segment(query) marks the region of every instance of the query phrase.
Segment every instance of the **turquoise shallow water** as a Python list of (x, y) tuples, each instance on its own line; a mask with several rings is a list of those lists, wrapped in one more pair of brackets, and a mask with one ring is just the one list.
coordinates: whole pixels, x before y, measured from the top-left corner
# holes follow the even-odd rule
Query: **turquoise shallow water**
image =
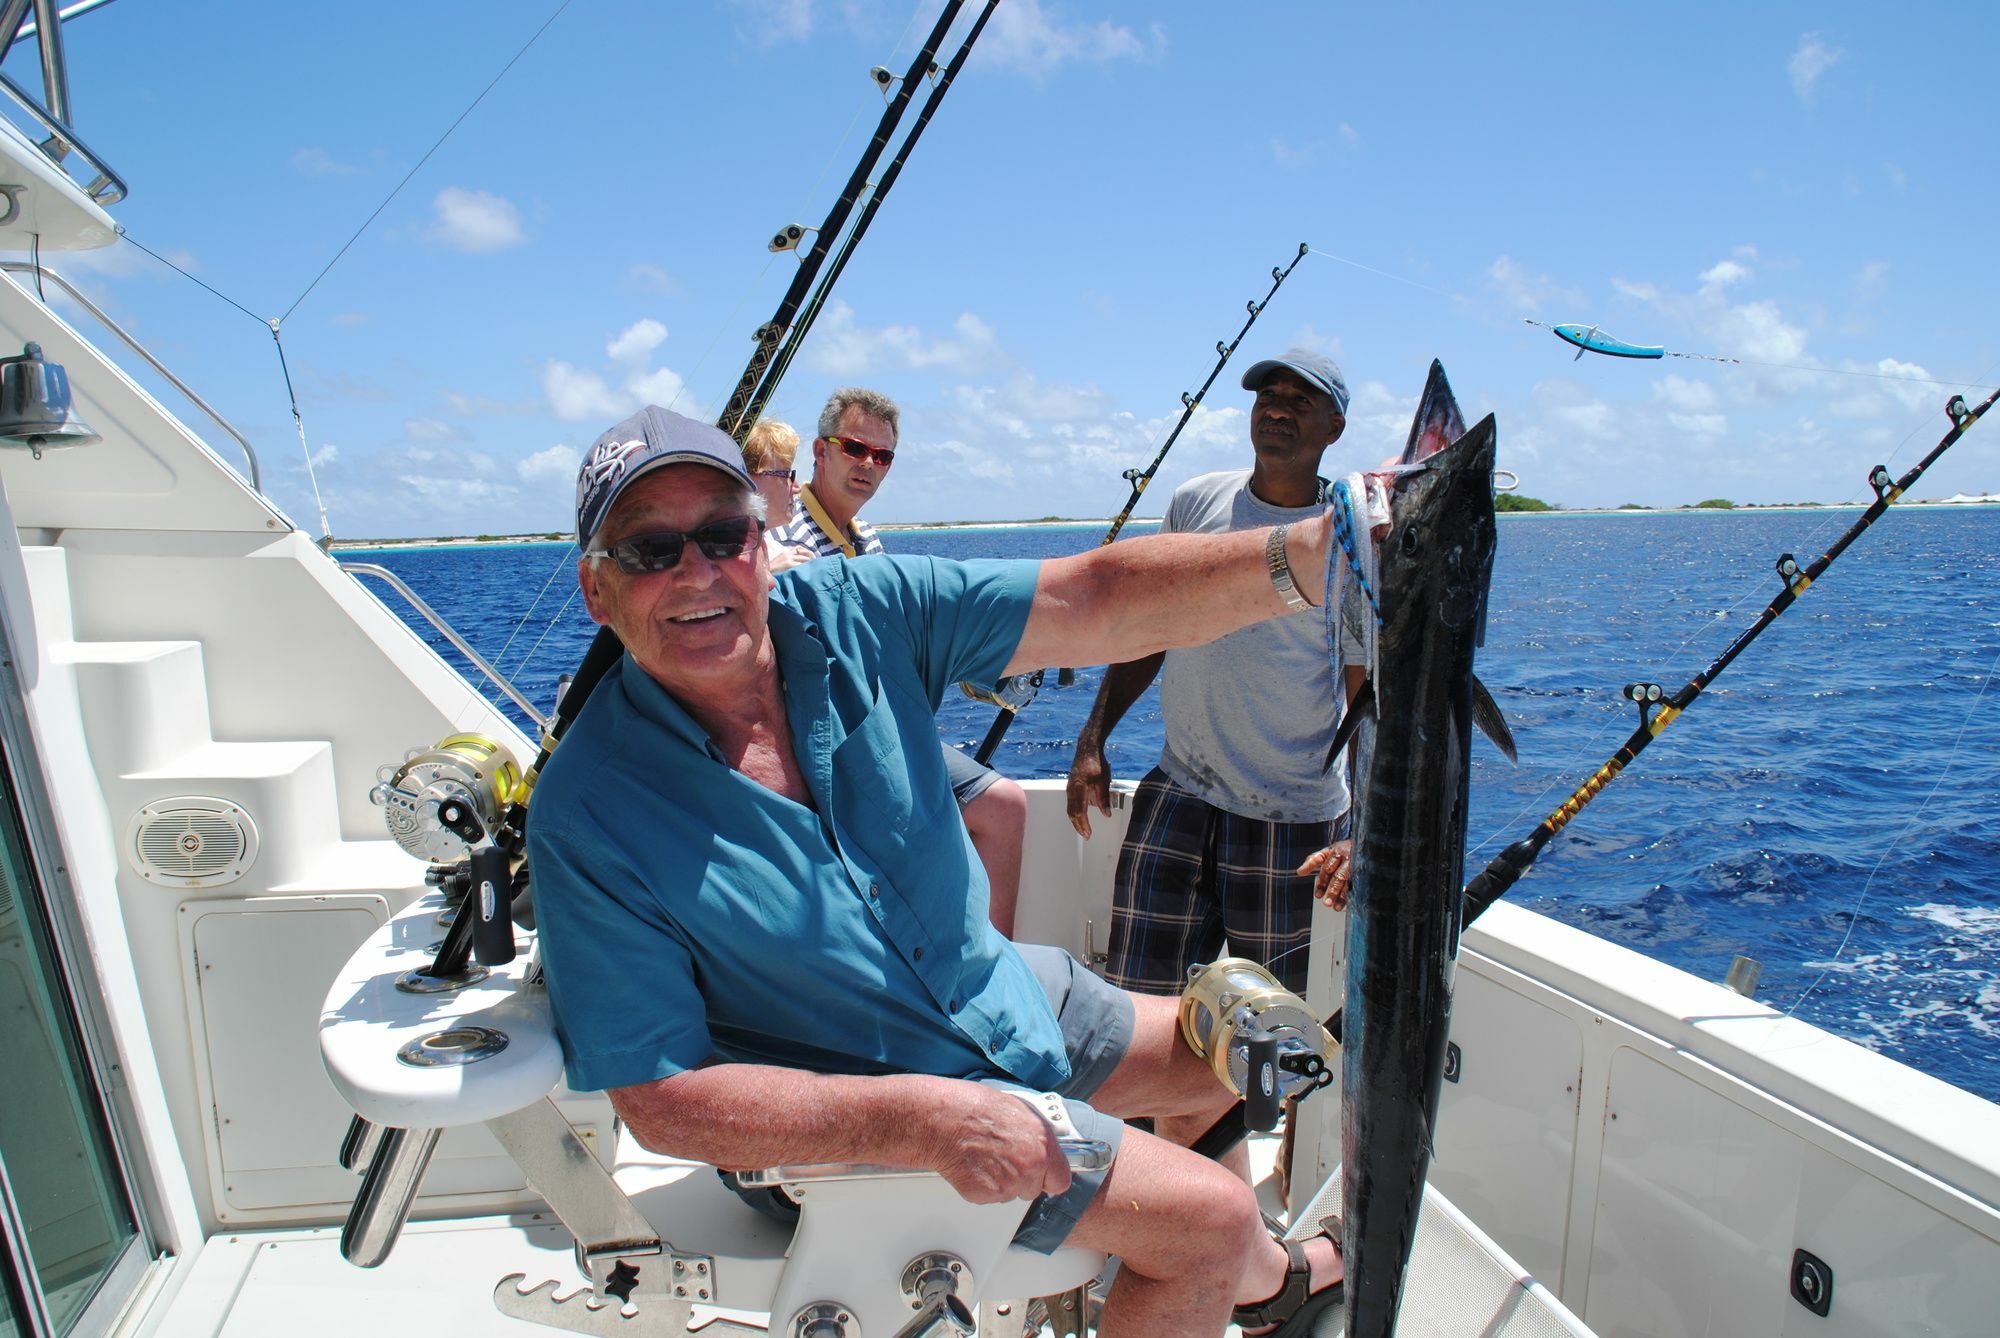
[[(1986, 686), (2000, 659), (2000, 508), (1896, 509), (1868, 532), (1553, 843), (1511, 895), (1523, 904), (1716, 980), (1739, 952), (1764, 962), (1760, 998), (1991, 1099), (2000, 1099), (2000, 695)], [(1786, 512), (1504, 517), (1480, 673), (1506, 712), (1521, 749), (1519, 767), (1476, 744), (1468, 870), (1532, 828), (1631, 733), (1637, 712), (1617, 691), (1634, 679), (1680, 687), (1747, 626), (1777, 590), (1776, 555), (1817, 556), (1855, 519), (1855, 511)], [(574, 599), (573, 558), (561, 544), (388, 550), (351, 555), (392, 567), (538, 702), (577, 661), (594, 630)], [(1046, 689), (1015, 724), (996, 762), (1016, 777), (1062, 776), (1098, 677), (1085, 670), (1071, 689)], [(889, 532), (893, 551), (951, 556), (1054, 556), (1094, 546), (1101, 526)], [(1112, 741), (1115, 774), (1136, 778), (1151, 765), (1161, 741), (1156, 699), (1148, 694)], [(944, 737), (969, 748), (985, 733), (991, 710), (953, 697), (939, 716)]]

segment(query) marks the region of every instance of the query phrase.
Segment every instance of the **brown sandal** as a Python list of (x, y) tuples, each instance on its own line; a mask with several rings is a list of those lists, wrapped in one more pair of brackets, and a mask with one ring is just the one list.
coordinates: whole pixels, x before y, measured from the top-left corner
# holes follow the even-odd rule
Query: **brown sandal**
[[(1276, 1294), (1260, 1302), (1235, 1306), (1231, 1319), (1239, 1328), (1263, 1330), (1251, 1338), (1297, 1338), (1310, 1332), (1312, 1324), (1322, 1312), (1344, 1301), (1344, 1278), (1317, 1292), (1310, 1291), (1310, 1270), (1303, 1241), (1286, 1239), (1274, 1231), (1273, 1236), (1286, 1250), (1288, 1262), (1283, 1283)], [(1340, 1218), (1331, 1215), (1321, 1221), (1314, 1235), (1327, 1237), (1339, 1252), (1341, 1227)]]

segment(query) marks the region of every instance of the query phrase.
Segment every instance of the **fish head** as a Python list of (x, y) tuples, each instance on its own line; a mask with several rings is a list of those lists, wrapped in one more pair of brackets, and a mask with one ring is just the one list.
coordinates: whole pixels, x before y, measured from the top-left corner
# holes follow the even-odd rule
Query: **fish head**
[(1433, 359), (1404, 449), (1396, 463), (1401, 468), (1422, 462), (1463, 435), (1465, 428), (1461, 412), (1440, 361)]
[(1450, 628), (1472, 627), (1476, 644), (1483, 642), (1491, 567), (1497, 544), (1493, 482), (1496, 439), (1495, 422), (1491, 414), (1457, 440), (1427, 456), (1420, 467), (1398, 477), (1392, 504), (1393, 524), (1383, 547), (1383, 564), (1396, 568), (1413, 585), (1412, 592)]

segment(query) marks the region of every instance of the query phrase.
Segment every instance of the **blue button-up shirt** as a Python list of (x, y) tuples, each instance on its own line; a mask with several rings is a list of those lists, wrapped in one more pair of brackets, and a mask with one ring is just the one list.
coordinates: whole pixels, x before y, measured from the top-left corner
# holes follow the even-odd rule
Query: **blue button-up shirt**
[(530, 806), (529, 847), (542, 952), (572, 1087), (620, 1087), (664, 1078), (713, 1058), (842, 1073), (920, 1072), (959, 1077), (1003, 1076), (1046, 1090), (1069, 1076), (1058, 1023), (1031, 971), (988, 921), (987, 883), (949, 789), (933, 719), (945, 688), (961, 679), (992, 685), (1019, 643), (1035, 585), (1038, 564), (879, 557), (817, 561), (780, 574), (769, 613), (795, 751), (815, 808), (801, 806), (728, 767), (699, 724), (627, 656), (599, 685), (544, 771)]

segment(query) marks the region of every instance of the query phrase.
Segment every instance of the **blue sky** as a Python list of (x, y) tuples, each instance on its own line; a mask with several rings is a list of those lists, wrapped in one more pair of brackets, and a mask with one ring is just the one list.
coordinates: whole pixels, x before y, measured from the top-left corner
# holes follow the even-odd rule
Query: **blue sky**
[[(1313, 245), (1237, 357), (1308, 343), (1339, 358), (1355, 392), (1347, 435), (1327, 456), (1330, 472), (1378, 460), (1401, 442), (1430, 357), (1442, 358), (1469, 413), (1498, 414), (1501, 461), (1531, 494), (1569, 506), (1856, 499), (1873, 463), (1908, 464), (1942, 432), (1944, 388), (1886, 376), (2000, 384), (1990, 148), (1997, 99), (1978, 62), (2000, 25), (1990, 5), (1802, 5), (1361, 6), (1324, 3), (1139, 5), (1100, 0), (1007, 0), (916, 151), (770, 410), (805, 425), (834, 385), (873, 384), (905, 405), (902, 457), (869, 515), (880, 521), (1110, 515), (1127, 495), (1119, 471), (1147, 461), (1275, 266)], [(557, 0), (422, 0), (342, 25), (320, 6), (123, 1), (66, 25), (77, 129), (131, 184), (123, 227), (261, 317), (281, 315), (320, 487), (340, 537), (565, 530), (579, 450), (644, 399), (713, 417), (796, 263), (763, 247), (777, 225), (820, 220), (881, 109), (869, 66), (903, 68), (939, 6), (857, 0), (574, 0), (302, 302), (312, 278), (553, 11)], [(318, 526), (269, 331), (130, 246), (54, 259), (258, 443), (270, 492), (301, 524)], [(1141, 510), (1157, 515), (1173, 482), (1247, 461), (1245, 395), (1225, 372)], [(1747, 362), (1585, 360), (1523, 320), (1594, 323), (1629, 340)], [(2000, 490), (2000, 420), (1971, 433), (1916, 490), (1919, 497)]]

